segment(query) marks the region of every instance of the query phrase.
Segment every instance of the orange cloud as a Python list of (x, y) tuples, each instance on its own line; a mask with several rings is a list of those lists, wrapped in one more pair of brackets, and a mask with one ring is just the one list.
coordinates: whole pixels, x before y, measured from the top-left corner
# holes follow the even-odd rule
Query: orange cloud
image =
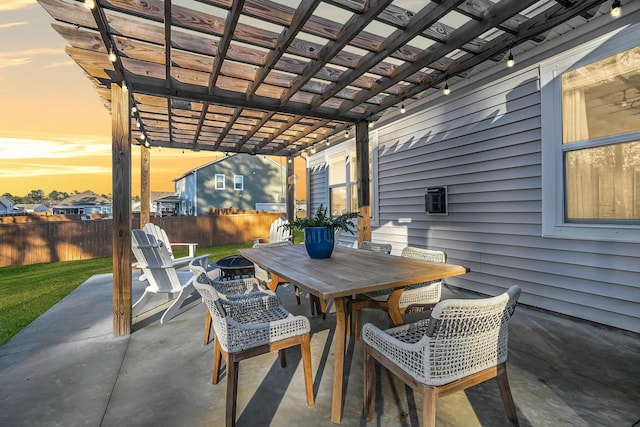
[(36, 0), (4, 0), (0, 5), (0, 11), (7, 11), (20, 9), (36, 5)]

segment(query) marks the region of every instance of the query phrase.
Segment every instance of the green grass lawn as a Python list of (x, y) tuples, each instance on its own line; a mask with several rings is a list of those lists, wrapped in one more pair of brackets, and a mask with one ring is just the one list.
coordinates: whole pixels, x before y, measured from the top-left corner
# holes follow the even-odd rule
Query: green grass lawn
[[(0, 268), (0, 346), (94, 274), (112, 273), (112, 257), (95, 259), (31, 265)], [(239, 248), (251, 247), (244, 244), (206, 248), (198, 248), (196, 255), (210, 254), (211, 262), (236, 253)], [(187, 249), (174, 251), (176, 257), (187, 256)]]

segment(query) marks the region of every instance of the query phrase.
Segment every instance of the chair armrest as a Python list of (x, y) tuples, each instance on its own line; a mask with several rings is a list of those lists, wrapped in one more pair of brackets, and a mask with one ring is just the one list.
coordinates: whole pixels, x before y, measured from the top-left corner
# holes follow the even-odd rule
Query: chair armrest
[(198, 243), (190, 242), (191, 243), (180, 242), (176, 242), (178, 243), (171, 242), (171, 246), (188, 246), (189, 252), (189, 257), (194, 257), (195, 253), (195, 248), (197, 247)]
[(150, 244), (143, 243), (141, 244), (136, 244), (135, 246), (139, 248), (158, 248), (162, 246), (160, 243)]
[[(370, 323), (364, 324), (362, 331), (362, 337), (365, 343), (376, 349), (391, 359), (396, 361), (396, 357), (393, 357), (393, 353), (385, 350), (391, 348), (397, 349), (399, 348), (405, 351), (412, 352), (421, 352), (425, 346), (424, 341), (427, 339), (425, 335), (421, 339), (414, 343), (406, 342), (395, 337), (402, 336), (417, 326), (420, 322), (415, 323), (404, 325), (387, 330), (383, 330)], [(420, 321), (424, 323), (425, 321)]]

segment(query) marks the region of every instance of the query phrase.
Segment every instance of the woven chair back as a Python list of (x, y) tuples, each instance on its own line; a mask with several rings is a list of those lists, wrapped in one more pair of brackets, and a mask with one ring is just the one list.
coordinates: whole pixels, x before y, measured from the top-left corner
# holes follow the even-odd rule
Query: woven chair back
[(520, 288), (514, 285), (506, 292), (495, 297), (478, 299), (450, 299), (439, 302), (431, 312), (424, 342), (427, 347), (424, 372), (432, 379), (428, 382), (435, 385), (444, 384), (507, 361), (508, 321), (511, 317), (520, 294)]
[(359, 249), (367, 250), (375, 252), (380, 253), (390, 254), (392, 249), (392, 245), (390, 244), (375, 243), (368, 241), (362, 241), (359, 246)]

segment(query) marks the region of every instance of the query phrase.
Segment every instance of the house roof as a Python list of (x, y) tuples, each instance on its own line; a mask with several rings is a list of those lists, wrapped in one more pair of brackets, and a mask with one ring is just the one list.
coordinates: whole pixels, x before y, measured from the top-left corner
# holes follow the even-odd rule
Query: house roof
[(111, 107), (111, 83), (126, 82), (132, 108), (131, 132), (136, 141), (154, 146), (185, 149), (295, 156), (316, 143), (345, 139), (343, 132), (359, 121), (376, 121), (383, 115), (431, 94), (507, 59), (509, 53), (515, 56), (578, 27), (612, 9), (610, 0), (466, 0), (415, 1), (401, 0), (305, 0), (294, 2), (279, 0), (86, 0), (82, 0), (37, 0), (58, 22), (52, 25), (68, 42), (67, 52), (86, 73), (107, 106)]
[(150, 201), (153, 202), (159, 199), (165, 198), (168, 197), (177, 197), (175, 193), (176, 192), (150, 192)]
[(95, 206), (111, 206), (113, 202), (109, 199), (99, 195), (92, 191), (88, 190), (67, 198), (61, 201), (52, 207), (58, 208), (63, 207)]
[(0, 204), (8, 208), (14, 205), (14, 204), (12, 200), (4, 196), (0, 197)]
[(33, 203), (29, 204), (15, 204), (14, 207), (24, 209), (26, 210), (31, 209), (35, 209), (43, 206), (46, 207), (47, 207), (45, 204), (41, 203)]

